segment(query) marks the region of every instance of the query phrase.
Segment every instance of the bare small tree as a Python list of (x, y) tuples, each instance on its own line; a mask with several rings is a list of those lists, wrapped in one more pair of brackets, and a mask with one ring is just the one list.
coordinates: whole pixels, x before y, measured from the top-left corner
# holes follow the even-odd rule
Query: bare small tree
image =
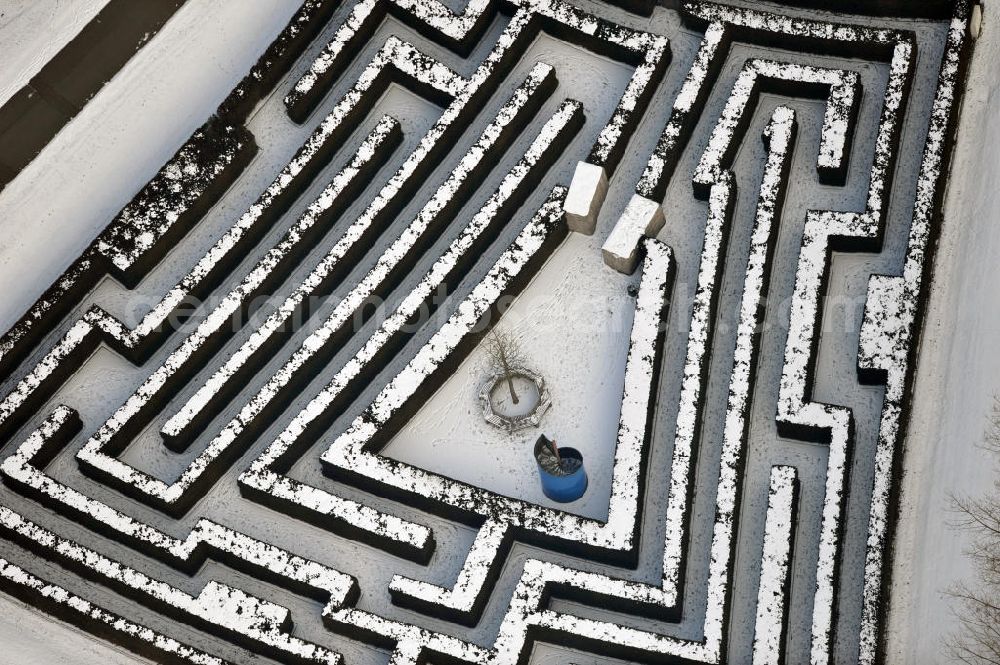
[[(976, 572), (976, 580), (972, 583), (963, 583), (955, 586), (948, 592), (955, 602), (954, 610), (961, 628), (949, 637), (946, 644), (953, 657), (958, 661), (970, 665), (1000, 665), (1000, 476), (997, 477), (992, 494), (982, 497), (952, 497), (956, 517), (951, 524), (973, 534), (972, 542), (967, 551)], [(982, 447), (1000, 460), (1000, 399), (996, 399)]]
[(519, 399), (514, 384), (514, 370), (524, 365), (524, 356), (517, 341), (510, 333), (503, 331), (498, 331), (494, 328), (489, 334), (487, 339), (486, 352), (491, 364), (496, 372), (500, 374), (507, 383), (513, 403), (518, 405)]

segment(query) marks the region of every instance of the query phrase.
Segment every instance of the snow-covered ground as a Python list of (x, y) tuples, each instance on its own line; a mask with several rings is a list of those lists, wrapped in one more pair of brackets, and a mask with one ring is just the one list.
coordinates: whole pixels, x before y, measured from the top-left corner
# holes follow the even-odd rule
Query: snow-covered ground
[[(300, 3), (285, 0), (258, 0), (248, 3), (222, 3), (211, 0), (189, 0), (158, 33), (86, 106), (0, 194), (3, 241), (0, 245), (0, 283), (34, 284), (38, 289), (26, 288), (5, 292), (0, 303), (0, 328), (6, 330), (66, 268), (177, 149), (205, 121), (283, 27)], [(0, 22), (0, 82), (21, 75), (24, 61), (7, 54), (35, 50), (45, 31), (30, 40), (15, 36), (25, 25), (19, 18), (8, 23)], [(15, 8), (27, 3), (14, 2)]]
[(994, 468), (988, 455), (978, 448), (993, 404), (993, 396), (1000, 392), (1000, 274), (996, 269), (1000, 255), (1000, 155), (995, 148), (1000, 135), (1000, 81), (995, 64), (1000, 56), (1000, 1), (986, 0), (984, 23), (971, 66), (944, 212), (944, 223), (935, 265), (935, 277), (921, 346), (905, 464), (902, 505), (893, 568), (888, 662), (922, 665), (951, 662), (941, 643), (946, 635), (957, 627), (944, 591), (957, 580), (969, 579), (970, 565), (962, 553), (968, 542), (967, 535), (950, 527), (949, 498), (952, 494), (979, 494), (989, 491), (1000, 470)]
[(55, 620), (50, 616), (5, 596), (0, 596), (0, 644), (3, 648), (0, 652), (0, 664), (13, 665), (143, 665), (151, 662), (102, 641), (94, 639), (90, 634)]
[(0, 106), (29, 81), (54, 56), (78, 34), (87, 23), (107, 4), (107, 0), (4, 0), (0, 5), (0, 53), (4, 54), (0, 66)]
[[(509, 434), (484, 422), (479, 400), (481, 385), (492, 370), (481, 343), (384, 449), (382, 454), (400, 461), (509, 496), (599, 519), (607, 519), (613, 462), (635, 299), (628, 294), (628, 284), (638, 282), (607, 267), (600, 258), (602, 236), (587, 236), (573, 233), (565, 240), (496, 326), (518, 342), (528, 368), (544, 377), (553, 403), (538, 427)], [(542, 494), (532, 450), (540, 431), (557, 440), (558, 445), (575, 447), (583, 453), (590, 483), (585, 496), (565, 506), (550, 501)]]

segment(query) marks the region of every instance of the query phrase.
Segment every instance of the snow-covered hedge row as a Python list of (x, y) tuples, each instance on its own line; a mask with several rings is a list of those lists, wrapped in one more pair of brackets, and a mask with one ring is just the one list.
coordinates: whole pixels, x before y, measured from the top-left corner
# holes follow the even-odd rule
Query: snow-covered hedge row
[[(116, 441), (120, 444), (128, 443), (122, 433), (143, 410), (160, 405), (172, 396), (171, 381), (181, 368), (190, 371), (189, 361), (205, 357), (207, 344), (265, 284), (282, 277), (294, 267), (296, 258), (308, 250), (314, 229), (327, 215), (335, 210), (356, 180), (363, 181), (365, 176), (378, 166), (399, 139), (398, 123), (385, 117), (362, 144), (349, 165), (338, 174), (316, 202), (242, 281), (154, 373), (97, 435), (92, 444), (95, 473), (120, 476), (121, 481), (143, 480), (152, 483), (160, 482), (131, 470), (102, 452), (101, 447)], [(191, 271), (146, 315), (135, 329), (130, 329), (98, 307), (90, 309), (0, 403), (0, 423), (17, 422), (28, 407), (39, 403), (52, 384), (61, 380), (102, 338), (112, 340), (117, 348), (134, 349), (152, 337), (170, 314), (233, 250), (254, 223), (246, 217), (225, 233)], [(89, 462), (92, 456), (89, 448), (83, 456)]]
[(296, 122), (304, 122), (359, 51), (361, 45), (368, 41), (391, 9), (393, 15), (413, 25), (457, 50), (466, 51), (481, 33), (486, 19), (490, 18), (493, 12), (488, 12), (492, 0), (471, 0), (462, 14), (457, 15), (437, 0), (360, 0), (354, 4), (350, 13), (318, 56), (311, 62), (309, 70), (301, 76), (284, 99), (289, 114)]
[(277, 85), (311, 42), (323, 29), (339, 5), (335, 0), (300, 0), (299, 8), (282, 31), (261, 55), (256, 63), (220, 105), (217, 114), (235, 123), (243, 124), (256, 105)]
[(338, 665), (342, 662), (340, 654), (293, 636), (289, 633), (290, 613), (288, 609), (216, 581), (209, 581), (198, 595), (194, 596), (45, 529), (6, 507), (0, 507), (0, 533), (30, 548), (43, 549), (46, 555), (77, 571), (83, 576), (97, 580), (141, 601), (146, 602), (173, 616), (235, 641), (258, 652), (295, 662)]
[[(191, 335), (77, 454), (86, 471), (165, 506), (181, 510), (197, 497), (189, 491), (194, 484), (207, 485), (217, 478), (208, 470), (225, 460), (234, 443), (291, 386), (300, 385), (307, 380), (302, 370), (326, 354), (356, 311), (372, 294), (386, 291), (395, 267), (423, 245), (430, 232), (463, 200), (464, 193), (477, 181), (475, 175), (491, 164), (488, 157), (504, 146), (524, 118), (554, 84), (550, 66), (538, 64), (455, 170), (374, 268), (350, 294), (344, 298), (323, 325), (304, 340), (300, 348), (221, 431), (175, 482), (169, 485), (140, 472), (104, 451), (114, 448), (115, 438), (142, 409), (208, 335), (229, 319), (244, 295), (239, 288), (233, 298), (223, 300)], [(420, 176), (423, 152), (414, 153), (371, 205), (345, 232), (307, 277), (181, 409), (164, 427), (165, 435), (177, 438), (190, 424), (191, 419), (201, 413), (249, 361), (287, 321), (308, 297), (324, 290), (333, 277), (354, 263), (353, 257), (367, 249), (367, 237), (408, 178)], [(293, 241), (278, 246), (278, 253), (263, 258), (264, 269), (252, 271), (247, 279), (257, 284), (267, 273), (271, 262), (302, 238), (304, 229), (295, 226), (288, 234)], [(350, 178), (337, 178), (329, 191), (322, 193), (314, 206), (321, 209), (331, 204)], [(542, 155), (551, 160), (549, 149), (562, 132), (556, 130), (540, 145), (526, 167), (534, 167)], [(401, 43), (394, 45), (393, 52), (410, 63), (418, 77), (425, 69), (410, 50)], [(299, 223), (312, 226), (317, 213), (310, 207)], [(378, 138), (392, 130), (393, 124), (386, 124), (375, 131)], [(370, 157), (373, 146), (362, 146), (359, 155)], [(569, 124), (574, 113), (564, 116), (562, 126)], [(352, 176), (359, 170), (352, 165), (347, 172)], [(433, 165), (424, 161), (425, 170)]]
[(713, 20), (707, 27), (693, 62), (674, 101), (670, 116), (635, 188), (636, 195), (660, 202), (664, 197), (667, 185), (704, 106), (705, 101), (723, 63), (732, 39), (732, 28), (727, 22)]
[[(184, 539), (178, 539), (60, 483), (41, 470), (81, 425), (74, 411), (61, 405), (0, 467), (6, 481), (57, 510), (81, 519), (97, 531), (125, 540), (142, 551), (188, 573), (195, 573), (210, 555), (252, 575), (326, 602), (325, 614), (356, 598), (358, 589), (354, 578), (265, 542), (202, 518)], [(288, 654), (308, 662), (339, 662), (336, 654), (285, 635), (287, 610), (213, 582), (196, 598), (38, 528), (13, 511), (0, 506), (0, 528), (32, 547), (46, 547), (46, 556), (54, 556), (80, 570), (82, 574), (115, 586), (134, 596), (149, 599), (166, 610), (222, 633), (256, 642), (258, 650)]]
[(822, 181), (845, 177), (850, 136), (853, 132), (860, 95), (859, 75), (855, 72), (754, 58), (746, 61), (736, 80), (724, 110), (710, 137), (708, 145), (702, 155), (693, 178), (696, 189), (706, 194), (724, 169), (728, 168), (745, 132), (762, 89), (785, 94), (805, 93), (825, 95), (827, 99), (817, 166)]
[[(765, 90), (787, 94), (801, 93), (826, 95), (827, 99), (817, 169), (823, 182), (842, 182), (846, 174), (850, 144), (860, 99), (859, 75), (855, 72), (754, 58), (747, 61), (737, 78), (720, 120), (716, 125), (694, 174), (693, 181), (696, 194), (708, 198), (712, 187), (719, 182), (740, 145), (761, 91)], [(624, 273), (634, 269), (640, 238), (657, 234), (665, 222), (659, 203), (666, 185), (665, 173), (673, 167), (679, 153), (681, 131), (691, 131), (690, 110), (699, 103), (699, 95), (713, 62), (722, 61), (717, 57), (727, 29), (715, 21), (709, 27), (700, 49), (675, 103), (673, 113), (636, 187), (636, 191), (603, 247), (605, 262)]]
[[(465, 80), (400, 40), (392, 38), (367, 67), (354, 87), (338, 104), (257, 200), (226, 233), (133, 329), (95, 306), (75, 322), (62, 339), (0, 405), (0, 430), (17, 422), (10, 417), (30, 399), (39, 404), (51, 388), (71, 370), (74, 363), (101, 341), (136, 361), (142, 361), (169, 330), (168, 317), (194, 293), (207, 291), (224, 270), (262, 235), (327, 162), (331, 153), (340, 147), (340, 139), (353, 129), (360, 114), (388, 82), (385, 72), (392, 68), (443, 94), (455, 94)], [(174, 212), (156, 207), (171, 198), (162, 195), (133, 214), (127, 208), (122, 214), (131, 220), (117, 231), (146, 250), (160, 236), (146, 224), (172, 224), (177, 221)], [(167, 184), (156, 184), (157, 190), (173, 191), (176, 197), (193, 185), (184, 179), (200, 174), (197, 160), (182, 149), (183, 161), (169, 163), (159, 177)], [(436, 143), (429, 137), (422, 149), (410, 164), (413, 169)], [(360, 153), (368, 156), (360, 162), (379, 165), (385, 154), (367, 155), (368, 147)], [(131, 254), (119, 254), (123, 270), (132, 263)], [(211, 345), (199, 339), (195, 345), (201, 353), (208, 353)], [(118, 245), (99, 239), (96, 246), (110, 251)], [(229, 303), (242, 307), (243, 297)], [(449, 122), (435, 128), (443, 134)], [(289, 262), (277, 261), (282, 268), (290, 268)], [(116, 432), (122, 423), (109, 425)], [(389, 137), (398, 140), (397, 132), (391, 132)], [(162, 379), (175, 374), (171, 368)], [(207, 335), (217, 343), (219, 335)]]
[(901, 39), (892, 47), (889, 72), (876, 139), (864, 213), (808, 212), (801, 244), (791, 305), (776, 416), (778, 430), (784, 435), (828, 443), (829, 447), (812, 622), (812, 659), (817, 665), (829, 661), (837, 590), (837, 576), (843, 528), (843, 516), (854, 437), (854, 426), (850, 409), (815, 402), (810, 399), (814, 368), (819, 341), (818, 333), (822, 307), (822, 294), (826, 292), (831, 250), (873, 250), (884, 226), (888, 199), (885, 194), (891, 181), (902, 123), (902, 114), (914, 67), (915, 48), (911, 38)]
[(868, 57), (883, 57), (890, 55), (894, 46), (900, 42), (914, 42), (913, 32), (876, 27), (869, 27), (856, 23), (849, 24), (810, 19), (792, 15), (734, 6), (708, 0), (684, 2), (683, 7), (683, 16), (686, 22), (697, 25), (714, 22), (724, 23), (734, 30), (732, 37), (755, 43), (779, 47), (794, 46), (808, 52), (820, 52), (830, 54), (851, 54)]
[[(270, 495), (272, 500), (296, 504), (298, 509), (323, 506), (322, 514), (335, 519), (326, 508), (334, 498), (317, 502), (322, 493), (314, 488), (299, 488), (294, 482), (278, 477), (273, 468), (293, 447), (301, 446), (306, 431), (329, 418), (339, 404), (354, 396), (359, 379), (379, 371), (383, 357), (404, 339), (404, 327), (437, 290), (459, 278), (484, 244), (494, 239), (500, 225), (527, 194), (537, 172), (548, 168), (568, 139), (582, 125), (582, 106), (577, 102), (567, 100), (543, 127), (520, 161), (507, 174), (499, 187), (430, 269), (350, 361), (334, 375), (324, 388), (295, 418), (240, 479), (241, 486), (252, 493)], [(540, 64), (492, 126), (485, 131), (480, 142), (407, 228), (377, 262), (375, 266), (341, 302), (318, 333), (316, 343), (304, 342), (303, 350), (315, 349), (348, 321), (353, 313), (419, 244), (439, 211), (451, 205), (469, 170), (487, 155), (501, 128), (526, 102), (531, 93), (550, 75), (552, 69)], [(424, 556), (423, 544), (429, 539), (422, 534), (418, 554)], [(371, 533), (380, 540), (386, 535), (377, 527)], [(356, 528), (367, 529), (365, 524), (353, 524)]]
[(212, 552), (259, 576), (281, 580), (283, 584), (329, 599), (330, 606), (340, 604), (355, 593), (355, 582), (348, 576), (207, 520), (200, 520), (185, 539), (178, 539), (123, 513), (96, 499), (87, 496), (61, 483), (43, 471), (44, 467), (63, 447), (80, 425), (78, 417), (73, 410), (60, 405), (0, 466), (4, 479), (38, 500), (87, 523), (99, 531), (127, 541), (145, 553), (188, 572), (195, 572)]
[(187, 231), (177, 220), (199, 218), (244, 168), (256, 151), (255, 140), (243, 126), (249, 114), (285, 74), (311, 39), (317, 34), (336, 7), (334, 0), (305, 0), (285, 28), (267, 48), (252, 69), (230, 93), (208, 120), (130, 203), (95, 243), (94, 250), (109, 262), (112, 270), (130, 284), (135, 284), (144, 272), (161, 258), (159, 253), (150, 251), (156, 243), (165, 243)]
[[(707, 662), (718, 661), (721, 642), (689, 643), (620, 626), (541, 610), (551, 585), (559, 588), (605, 590), (609, 597), (618, 597), (625, 582), (563, 568), (549, 563), (529, 559), (492, 653), (485, 656), (469, 644), (456, 644), (443, 637), (352, 610), (338, 614), (334, 622), (364, 635), (371, 634), (396, 642), (398, 662), (417, 662), (422, 650), (451, 655), (472, 662), (514, 663), (526, 654), (532, 630), (540, 630), (576, 639), (584, 646), (600, 646), (602, 653), (622, 652), (628, 655), (658, 653)], [(895, 32), (852, 28), (808, 21), (796, 20), (705, 4), (689, 5), (688, 10), (715, 12), (716, 19), (722, 13), (750, 25), (754, 32), (776, 31), (772, 38), (801, 36), (804, 44), (822, 41), (841, 41), (845, 47), (863, 49), (872, 44), (880, 54), (887, 47), (893, 58), (893, 80), (897, 80), (898, 64), (912, 61), (909, 37)], [(877, 570), (866, 581), (866, 612), (862, 636), (862, 662), (872, 662), (876, 647), (878, 619), (872, 612), (878, 609), (877, 596), (881, 571)], [(699, 275), (699, 284), (710, 284), (695, 305), (694, 317), (702, 322), (697, 332), (691, 327), (694, 339), (710, 334), (713, 304), (711, 283), (715, 274), (711, 261), (703, 261)], [(932, 126), (932, 136), (946, 137), (956, 74), (952, 71), (942, 82)], [(732, 196), (731, 178), (723, 177), (710, 191), (710, 225), (721, 226), (727, 216)], [(693, 429), (699, 417), (700, 380), (704, 365), (699, 361), (687, 363), (684, 380), (691, 388), (687, 419)], [(921, 182), (928, 201), (915, 237), (918, 241), (927, 238), (919, 234), (928, 227), (937, 175), (927, 176)], [(716, 575), (710, 584), (709, 608), (725, 606), (726, 580)], [(883, 211), (881, 168), (875, 168), (873, 174), (870, 200), (874, 210)], [(946, 71), (958, 69), (960, 24), (953, 32), (946, 58)], [(722, 612), (710, 611), (705, 631), (722, 635)], [(886, 106), (890, 108), (904, 98), (906, 91), (890, 85)], [(869, 566), (881, 565), (881, 540), (869, 549)], [(730, 559), (714, 546), (713, 551), (716, 572)], [(940, 158), (943, 149), (936, 140), (928, 146), (928, 159)], [(879, 495), (873, 510), (873, 532), (881, 538), (878, 510)], [(870, 305), (875, 312), (869, 320), (882, 324), (889, 318)], [(706, 238), (706, 246), (722, 241), (726, 236), (713, 234)], [(731, 455), (727, 463), (728, 480), (735, 480)], [(876, 486), (890, 480), (885, 473), (876, 477)], [(687, 495), (686, 485), (678, 494), (672, 485), (672, 496)], [(883, 127), (892, 118), (883, 111)], [(884, 304), (892, 301), (887, 288)], [(673, 473), (671, 483), (678, 481), (678, 474)], [(915, 254), (917, 261), (924, 259), (922, 254)], [(689, 345), (689, 362), (692, 358), (692, 349)], [(667, 528), (668, 538), (675, 530)], [(890, 409), (890, 417), (899, 414)]]
[(777, 240), (777, 231), (796, 131), (795, 114), (789, 107), (778, 106), (764, 132), (768, 150), (750, 243), (750, 254), (745, 270), (735, 351), (730, 379), (716, 499), (716, 514), (709, 569), (708, 607), (705, 620), (706, 643), (713, 652), (721, 653), (725, 640), (729, 601), (730, 574), (735, 556), (736, 523), (749, 431), (748, 413), (750, 409), (759, 344), (758, 332), (763, 314), (763, 300), (771, 271), (772, 246)]
[(395, 574), (389, 584), (389, 590), (393, 603), (473, 627), (478, 621), (494, 584), (500, 573), (514, 538), (514, 531), (508, 521), (489, 518), (481, 525), (472, 546), (453, 587), (449, 588)]
[[(553, 0), (549, 6), (535, 2), (529, 3), (548, 19), (564, 17), (567, 27), (574, 32), (557, 30), (558, 35), (571, 40), (576, 32), (592, 36), (588, 39), (576, 38), (582, 45), (600, 52), (610, 52), (624, 59), (636, 62), (636, 68), (611, 117), (600, 133), (586, 161), (604, 168), (610, 177), (614, 173), (624, 154), (629, 139), (646, 109), (667, 66), (670, 55), (668, 40), (661, 36), (632, 29), (600, 19), (595, 19), (578, 10), (561, 7), (558, 0)], [(591, 27), (596, 22), (596, 28)]]
[(228, 665), (225, 661), (182, 643), (145, 626), (110, 612), (62, 587), (39, 578), (22, 568), (0, 557), (0, 590), (31, 604), (45, 609), (49, 613), (75, 626), (82, 627), (97, 635), (123, 645), (141, 656), (173, 663), (189, 663), (193, 665)]
[[(477, 108), (511, 65), (519, 59), (541, 30), (557, 37), (634, 64), (636, 68), (611, 117), (600, 133), (586, 161), (607, 170), (609, 178), (618, 165), (630, 138), (668, 64), (669, 48), (665, 37), (619, 25), (589, 14), (561, 0), (515, 0), (512, 4), (516, 10), (494, 48), (487, 56), (470, 81), (471, 108)], [(437, 0), (361, 0), (354, 8), (328, 44), (285, 98), (290, 117), (303, 121), (322, 99), (337, 78), (354, 58), (360, 41), (369, 38), (389, 13), (449, 47), (465, 51), (499, 10), (501, 4), (487, 0), (471, 0), (462, 14), (457, 14)]]
[(704, 408), (710, 349), (717, 317), (718, 292), (725, 265), (725, 251), (731, 225), (735, 194), (732, 174), (726, 174), (711, 190), (696, 288), (693, 300), (672, 453), (666, 523), (674, 526), (666, 531), (663, 556), (664, 566), (664, 588), (674, 604), (680, 597), (690, 506), (693, 493), (692, 473), (697, 456), (701, 421)]
[[(637, 194), (661, 199), (677, 159), (692, 129), (692, 111), (697, 115), (733, 39), (745, 37), (753, 41), (777, 44), (799, 43), (805, 49), (834, 54), (875, 56), (890, 61), (890, 72), (877, 139), (866, 214), (838, 224), (829, 224), (830, 219), (816, 219), (811, 228), (808, 223), (802, 259), (817, 280), (804, 280), (800, 273), (789, 341), (795, 349), (786, 355), (786, 366), (805, 368), (809, 362), (813, 327), (819, 311), (812, 305), (825, 287), (819, 283), (828, 250), (827, 236), (834, 236), (837, 248), (852, 247), (843, 240), (852, 235), (872, 237), (885, 209), (887, 184), (898, 140), (900, 110), (908, 92), (914, 62), (914, 36), (910, 33), (812, 21), (710, 3), (688, 3), (684, 9), (693, 20), (707, 24), (705, 37), (675, 103), (672, 115), (636, 189)], [(708, 196), (710, 212), (693, 312), (672, 470), (668, 522), (683, 528), (668, 530), (665, 558), (675, 590), (680, 588), (691, 473), (700, 416), (705, 350), (714, 313), (713, 293), (718, 270), (717, 257), (707, 253), (726, 236), (716, 236), (730, 201), (728, 174), (708, 167), (723, 164), (726, 147), (736, 132), (716, 130), (716, 149), (701, 159), (701, 193)], [(830, 91), (819, 163), (822, 178), (837, 180), (846, 166), (858, 89), (855, 73), (785, 66), (760, 60), (743, 71), (735, 97), (746, 96), (746, 88), (756, 84), (750, 68), (764, 67), (756, 74), (799, 81), (805, 93), (818, 83)], [(817, 596), (814, 634), (826, 635), (833, 595), (821, 593), (828, 585), (832, 591), (838, 548), (842, 483), (847, 467), (849, 422), (817, 416), (809, 417), (809, 427), (836, 425), (832, 441), (819, 569), (820, 592)], [(782, 382), (787, 396), (789, 384), (804, 398), (809, 385), (804, 372), (794, 380)], [(739, 104), (731, 98), (727, 110), (731, 127), (738, 126)], [(809, 241), (810, 227), (815, 235), (824, 227), (823, 243)], [(779, 426), (789, 433), (789, 421), (782, 422), (782, 409), (779, 404)]]
[[(702, 185), (708, 189), (709, 208), (690, 323), (670, 474), (670, 492), (667, 507), (667, 534), (664, 546), (664, 588), (676, 601), (680, 593), (693, 487), (692, 480), (705, 398), (710, 346), (717, 312), (719, 282), (724, 268), (725, 249), (730, 230), (735, 191), (732, 173), (722, 168), (723, 154), (730, 150), (727, 143), (718, 140), (714, 146), (710, 142), (701, 163), (708, 166), (704, 169)], [(790, 145), (795, 133), (795, 114), (787, 107), (778, 107), (767, 128), (768, 158), (758, 200), (751, 259), (744, 280), (744, 297), (758, 296), (766, 278), (763, 266), (753, 263), (766, 261), (768, 245), (776, 241), (777, 234), (772, 232), (773, 217), (780, 208), (787, 174)], [(717, 509), (720, 519), (732, 514), (732, 493), (735, 489), (734, 468), (742, 464), (741, 444), (730, 440), (743, 434), (728, 422), (738, 422), (747, 396), (738, 397), (752, 385), (752, 372), (741, 380), (738, 371), (744, 371), (753, 364), (755, 346), (751, 337), (740, 337), (737, 343), (736, 360), (730, 386), (730, 414), (727, 418), (727, 442), (724, 446)], [(733, 123), (742, 112), (728, 106), (712, 134), (734, 140)], [(728, 541), (729, 537), (713, 539), (713, 556), (728, 561), (725, 549), (716, 551), (722, 540)], [(750, 305), (744, 304), (741, 317), (751, 316)], [(741, 318), (741, 332), (746, 322)], [(720, 610), (724, 599), (718, 598)], [(728, 530), (734, 525), (724, 522)]]
[(948, 157), (951, 146), (968, 55), (967, 28), (971, 3), (966, 0), (957, 0), (940, 69), (916, 191), (916, 197), (904, 264), (900, 276), (873, 276), (869, 282), (869, 292), (860, 334), (858, 369), (863, 379), (885, 379), (886, 389), (875, 459), (875, 474), (866, 552), (864, 595), (859, 660), (860, 665), (873, 665), (879, 656), (881, 622), (886, 613), (884, 562), (892, 541), (893, 485), (898, 481), (901, 452), (913, 372), (914, 349), (919, 340), (919, 327), (931, 273), (936, 226), (940, 219)]
[(129, 285), (138, 282), (145, 270), (158, 261), (168, 240), (185, 233), (186, 221), (195, 219), (210, 207), (249, 162), (256, 150), (253, 138), (242, 126), (248, 113), (289, 69), (308, 41), (318, 32), (337, 5), (333, 0), (305, 0), (279, 36), (267, 48), (251, 71), (211, 116), (110, 223), (99, 237), (42, 296), (20, 320), (0, 338), (0, 375), (8, 375), (30, 350), (106, 271), (112, 271)]
[[(409, 550), (410, 555), (428, 556), (430, 539), (424, 528), (408, 535), (388, 534), (381, 523), (359, 522), (352, 513), (338, 511), (342, 501), (317, 489), (301, 485), (277, 473), (275, 469), (294, 447), (302, 444), (304, 434), (318, 419), (322, 421), (335, 406), (351, 395), (358, 377), (379, 368), (378, 359), (400, 339), (404, 325), (439, 287), (457, 278), (481, 245), (492, 238), (511, 207), (521, 201), (534, 179), (530, 176), (538, 169), (546, 168), (565, 140), (578, 128), (582, 118), (580, 104), (566, 101), (542, 129), (524, 156), (507, 175), (496, 191), (398, 307), (381, 325), (353, 359), (348, 362), (295, 418), (240, 479), (242, 489), (269, 502), (289, 505), (298, 513), (303, 510), (324, 516), (324, 522), (341, 521), (357, 530), (371, 532), (363, 538), (390, 539), (417, 548)], [(443, 202), (432, 199), (427, 208), (386, 252), (356, 290), (372, 289), (405, 257)], [(353, 310), (351, 303), (364, 301), (366, 295), (363, 291), (357, 298), (350, 296), (344, 299), (346, 314), (333, 313), (338, 327)], [(445, 183), (442, 197), (453, 191), (453, 184)], [(484, 141), (496, 132), (486, 132)]]
[(674, 102), (670, 117), (636, 186), (636, 194), (654, 200), (662, 200), (677, 163), (693, 131), (694, 126), (734, 40), (739, 39), (786, 48), (798, 46), (807, 51), (859, 57), (892, 58), (898, 44), (914, 45), (913, 33), (812, 20), (710, 2), (688, 2), (683, 5), (682, 17), (689, 23), (704, 29), (704, 37), (690, 69)]
[(791, 581), (790, 569), (794, 546), (799, 488), (796, 468), (789, 466), (773, 466), (770, 473), (769, 489), (757, 600), (752, 661), (754, 665), (780, 665), (785, 662), (785, 641), (788, 625), (789, 588)]
[[(451, 514), (477, 514), (487, 519), (454, 588), (446, 589), (413, 580), (396, 578), (390, 588), (396, 601), (464, 622), (474, 622), (487, 596), (490, 581), (498, 575), (514, 531), (521, 536), (574, 552), (582, 545), (610, 550), (615, 556), (631, 555), (638, 541), (639, 508), (662, 345), (662, 324), (672, 268), (669, 248), (656, 241), (649, 241), (630, 342), (612, 480), (609, 516), (606, 524), (502, 496), (377, 455), (377, 450), (405, 417), (421, 406), (421, 395), (429, 395), (481, 336), (480, 320), (513, 278), (524, 279), (521, 265), (502, 259), (449, 320), (386, 387), (321, 458), (330, 471), (380, 493), (392, 489), (429, 510)], [(524, 248), (545, 245), (549, 225), (544, 208), (509, 251), (522, 256), (518, 262), (533, 260)], [(651, 604), (644, 595), (639, 602)], [(545, 206), (559, 205), (557, 199)]]

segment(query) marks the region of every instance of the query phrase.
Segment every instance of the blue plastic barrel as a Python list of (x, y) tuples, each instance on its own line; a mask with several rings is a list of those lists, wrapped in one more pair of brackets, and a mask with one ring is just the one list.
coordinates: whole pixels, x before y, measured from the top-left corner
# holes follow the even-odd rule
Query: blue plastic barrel
[(571, 473), (566, 475), (557, 475), (549, 473), (541, 465), (536, 463), (539, 473), (543, 492), (545, 496), (554, 501), (562, 503), (572, 502), (582, 497), (588, 487), (588, 478), (584, 467), (582, 454), (576, 449), (569, 447), (559, 447), (559, 456), (564, 460), (574, 459), (580, 461), (579, 467)]

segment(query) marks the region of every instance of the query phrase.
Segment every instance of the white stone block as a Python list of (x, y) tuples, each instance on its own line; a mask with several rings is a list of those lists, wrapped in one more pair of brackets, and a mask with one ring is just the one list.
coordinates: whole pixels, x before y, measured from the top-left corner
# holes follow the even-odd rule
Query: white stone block
[(602, 251), (605, 263), (620, 272), (627, 274), (634, 272), (638, 259), (639, 245), (644, 237), (654, 237), (664, 225), (665, 220), (660, 203), (636, 194), (630, 200), (623, 213), (602, 247)]
[(598, 216), (606, 196), (608, 188), (608, 182), (606, 173), (603, 167), (580, 161), (577, 165), (563, 208), (568, 226), (571, 231), (589, 235), (594, 233)]
[(983, 9), (982, 4), (977, 3), (972, 6), (968, 27), (969, 36), (974, 40), (976, 40), (980, 37), (983, 18)]

